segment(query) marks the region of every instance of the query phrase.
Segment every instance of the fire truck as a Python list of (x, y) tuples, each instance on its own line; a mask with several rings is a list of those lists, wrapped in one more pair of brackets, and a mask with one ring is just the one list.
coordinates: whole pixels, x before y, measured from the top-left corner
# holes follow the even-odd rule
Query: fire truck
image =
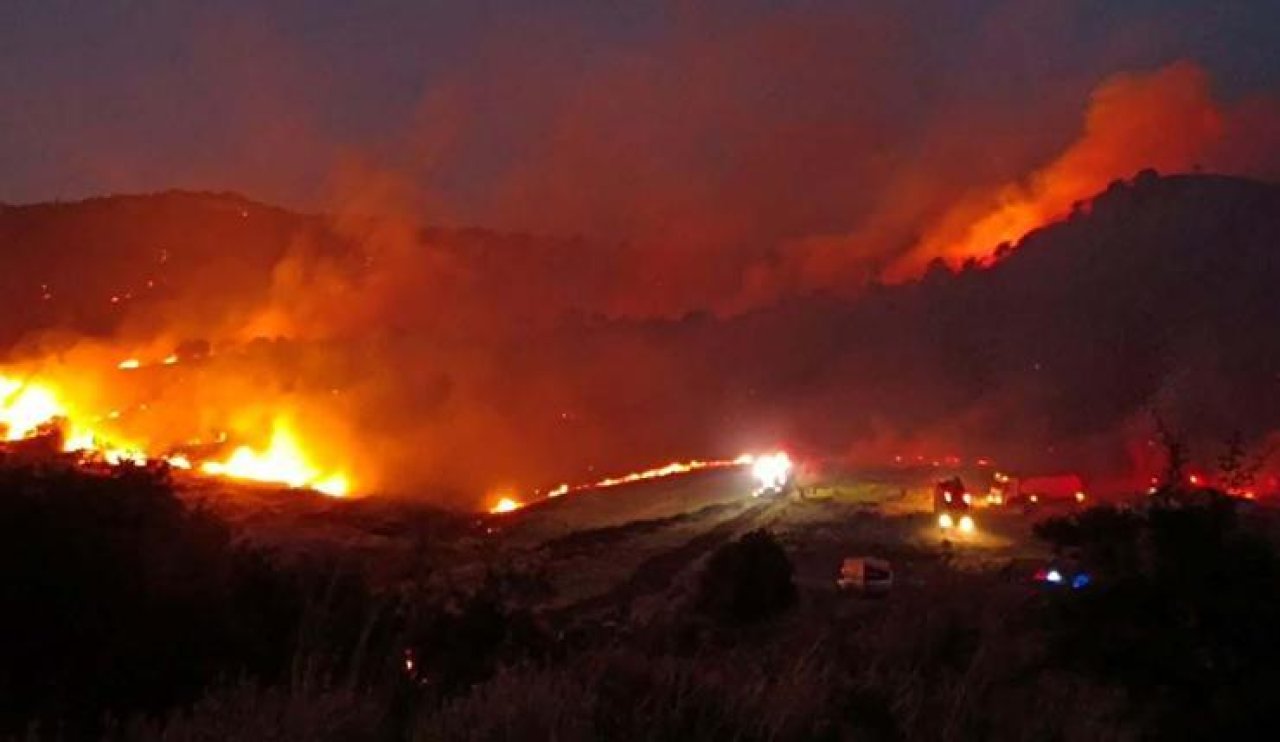
[(944, 531), (958, 531), (962, 533), (971, 533), (977, 530), (972, 516), (973, 498), (959, 477), (954, 477), (936, 482), (934, 489), (933, 504), (939, 528)]

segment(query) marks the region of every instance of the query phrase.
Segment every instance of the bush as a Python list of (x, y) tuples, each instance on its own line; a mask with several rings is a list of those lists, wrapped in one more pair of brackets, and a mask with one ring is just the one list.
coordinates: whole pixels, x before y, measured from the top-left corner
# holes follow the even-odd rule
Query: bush
[(740, 655), (688, 658), (657, 656), (628, 649), (608, 649), (580, 654), (573, 662), (553, 666), (512, 668), (422, 717), (414, 740), (464, 739), (651, 740), (790, 740), (837, 739), (829, 710), (836, 701), (827, 664), (803, 656), (761, 657), (750, 651)]
[(1096, 570), (1099, 577), (1088, 590), (1054, 596), (1047, 615), (1053, 662), (1124, 689), (1159, 736), (1250, 736), (1273, 726), (1272, 699), (1280, 683), (1280, 565), (1272, 545), (1242, 529), (1229, 499), (1211, 494), (1198, 501), (1155, 506), (1142, 513), (1089, 512), (1046, 525), (1039, 533), (1058, 545), (1078, 548), (1085, 568)]
[(540, 594), (547, 589), (540, 576), (492, 569), (475, 592), (454, 594), (444, 601), (438, 595), (407, 601), (402, 606), (402, 639), (404, 657), (414, 665), (408, 675), (442, 697), (454, 694), (486, 680), (501, 666), (544, 658), (552, 645), (547, 632), (524, 603), (530, 594)]
[(793, 567), (784, 550), (770, 533), (761, 529), (746, 534), (737, 540), (721, 547), (713, 553), (701, 578), (697, 599), (698, 609), (724, 623), (745, 624), (768, 618), (784, 612), (795, 603), (797, 592), (793, 580)]
[(211, 515), (182, 506), (162, 473), (140, 469), (98, 476), (69, 468), (0, 467), (0, 605), (5, 605), (5, 630), (0, 633), (0, 732), (20, 730), (31, 720), (57, 721), (64, 729), (90, 731), (109, 713), (152, 712), (192, 699), (216, 676), (244, 673), (278, 678), (288, 658), (299, 605), (296, 594), (262, 558), (233, 549), (228, 529)]

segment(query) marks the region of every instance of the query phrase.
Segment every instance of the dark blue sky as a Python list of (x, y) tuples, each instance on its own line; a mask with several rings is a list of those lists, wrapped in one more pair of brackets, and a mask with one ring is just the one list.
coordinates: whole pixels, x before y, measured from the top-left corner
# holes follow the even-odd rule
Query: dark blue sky
[[(271, 0), (263, 2), (152, 0), (7, 0), (0, 15), (0, 201), (11, 203), (173, 187), (239, 190), (261, 199), (313, 209), (328, 205), (336, 174), (353, 168), (391, 172), (414, 188), (414, 198), (450, 220), (522, 223), (528, 213), (563, 205), (540, 203), (536, 194), (556, 186), (528, 178), (528, 169), (560, 173), (602, 166), (596, 153), (606, 152), (622, 179), (657, 180), (693, 160), (710, 168), (743, 156), (774, 178), (780, 165), (758, 160), (792, 160), (822, 181), (875, 180), (862, 171), (878, 152), (898, 162), (913, 140), (935, 142), (938, 123), (953, 120), (973, 142), (1018, 139), (1010, 152), (993, 155), (1013, 171), (1042, 160), (1076, 132), (1087, 93), (1109, 74), (1191, 59), (1208, 70), (1216, 95), (1227, 100), (1276, 90), (1280, 81), (1280, 2), (1238, 0), (975, 0), (968, 2), (628, 2), (621, 0), (526, 1)], [(567, 137), (612, 139), (610, 147), (567, 151), (545, 145)], [(938, 146), (938, 157), (961, 156), (962, 145)], [(857, 150), (842, 140), (850, 130), (868, 146)], [(814, 209), (819, 229), (830, 211)]]

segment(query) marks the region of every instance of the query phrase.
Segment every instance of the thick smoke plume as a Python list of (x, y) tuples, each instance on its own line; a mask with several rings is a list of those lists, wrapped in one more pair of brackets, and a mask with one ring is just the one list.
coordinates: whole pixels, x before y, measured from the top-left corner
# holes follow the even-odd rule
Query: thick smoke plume
[[(748, 275), (755, 290), (783, 281), (791, 290), (815, 289), (856, 292), (876, 264), (868, 256), (885, 256), (878, 276), (893, 283), (918, 278), (932, 261), (941, 260), (956, 266), (969, 260), (987, 263), (1002, 246), (1013, 244), (1037, 228), (1064, 218), (1114, 181), (1147, 168), (1168, 172), (1210, 171), (1263, 176), (1272, 174), (1280, 151), (1280, 139), (1275, 134), (1276, 120), (1266, 98), (1252, 98), (1228, 109), (1214, 99), (1206, 72), (1194, 63), (1182, 61), (1148, 73), (1122, 73), (1106, 79), (1092, 92), (1079, 137), (1046, 164), (1006, 184), (962, 190), (935, 216), (905, 221), (895, 217), (902, 208), (888, 208), (883, 217), (868, 219), (868, 225), (844, 237), (814, 237), (798, 242), (777, 266), (757, 266)], [(908, 244), (909, 248), (897, 254), (884, 254), (885, 245)], [(974, 142), (998, 152), (1002, 142)]]

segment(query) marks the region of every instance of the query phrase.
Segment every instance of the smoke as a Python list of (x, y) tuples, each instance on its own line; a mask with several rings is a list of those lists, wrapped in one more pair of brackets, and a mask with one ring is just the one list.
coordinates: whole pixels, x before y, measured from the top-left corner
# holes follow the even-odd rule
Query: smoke
[[(780, 260), (752, 265), (746, 274), (746, 298), (808, 289), (854, 291), (876, 276), (892, 283), (918, 278), (935, 259), (957, 266), (968, 260), (988, 263), (1002, 246), (1013, 245), (1033, 230), (1064, 218), (1110, 184), (1147, 168), (1169, 173), (1199, 170), (1249, 175), (1268, 175), (1280, 149), (1280, 139), (1274, 131), (1280, 119), (1270, 98), (1254, 97), (1227, 109), (1214, 98), (1206, 71), (1192, 62), (1182, 60), (1148, 73), (1120, 73), (1101, 82), (1091, 95), (1080, 135), (1045, 165), (1002, 185), (963, 189), (934, 217), (909, 206), (929, 199), (908, 189), (889, 198), (887, 207), (857, 231), (843, 236), (813, 236), (790, 245)], [(1003, 145), (999, 140), (973, 144), (998, 153)], [(896, 245), (906, 246), (895, 254), (884, 252)]]
[(1034, 229), (1067, 216), (1072, 208), (1097, 194), (1110, 182), (1148, 168), (1166, 172), (1185, 172), (1210, 163), (1202, 161), (1223, 138), (1225, 117), (1211, 95), (1208, 77), (1201, 68), (1185, 60), (1146, 74), (1125, 73), (1108, 78), (1093, 92), (1080, 137), (1046, 166), (1017, 181), (991, 191), (967, 195), (926, 230), (919, 243), (889, 266), (884, 275), (891, 281), (917, 276), (931, 260), (941, 259), (955, 265), (969, 259), (989, 260), (998, 246), (1015, 243)]
[(787, 17), (771, 26), (731, 27), (712, 41), (699, 34), (679, 37), (658, 53), (626, 59), (555, 89), (537, 143), (529, 145), (517, 165), (494, 179), (496, 197), (481, 210), (494, 222), (551, 234), (584, 234), (591, 253), (591, 267), (574, 277), (593, 289), (591, 310), (613, 315), (677, 317), (692, 310), (732, 314), (812, 291), (857, 295), (872, 281), (900, 282), (921, 276), (931, 260), (988, 262), (999, 247), (1068, 215), (1113, 181), (1149, 168), (1164, 172), (1208, 171), (1268, 176), (1280, 156), (1274, 99), (1262, 93), (1230, 102), (1218, 100), (1205, 68), (1185, 59), (1152, 70), (1112, 74), (1094, 85), (1082, 109), (1070, 110), (1061, 91), (1036, 92), (1044, 97), (920, 100), (895, 68), (916, 39), (891, 16), (862, 15), (815, 19)]
[[(1082, 54), (1067, 9), (1046, 15), (999, 2), (982, 12), (950, 7), (757, 9), (743, 16), (682, 7), (654, 27), (604, 45), (591, 31), (538, 20), (468, 47), (446, 71), (418, 78), (384, 59), (379, 78), (404, 73), (409, 105), (332, 108), (310, 70), (334, 73), (336, 87), (360, 78), (329, 58), (319, 63), (271, 23), (240, 22), (225, 49), (210, 31), (193, 53), (228, 133), (189, 169), (175, 167), (206, 109), (185, 107), (177, 118), (155, 114), (185, 81), (154, 74), (134, 79), (160, 138), (134, 134), (127, 147), (95, 146), (88, 166), (131, 188), (182, 170), (182, 181), (295, 193), (290, 183), (324, 184), (303, 197), (321, 216), (301, 217), (235, 199), (201, 198), (82, 224), (39, 244), (54, 259), (15, 263), (9, 277), (24, 328), (58, 328), (21, 352), (34, 373), (55, 374), (95, 409), (125, 408), (121, 428), (156, 445), (223, 432), (261, 442), (275, 417), (285, 415), (321, 457), (352, 473), (360, 491), (403, 492), (471, 506), (493, 487), (548, 487), (674, 459), (727, 456), (784, 442), (803, 450), (884, 457), (901, 449), (981, 455), (1046, 447), (1061, 439), (1104, 439), (1107, 426), (1075, 419), (1056, 391), (1092, 365), (1023, 378), (1043, 326), (987, 315), (949, 320), (954, 306), (974, 307), (970, 278), (926, 273), (931, 261), (983, 260), (1141, 169), (1275, 174), (1276, 106), (1265, 94), (1220, 100), (1205, 70), (1191, 61), (1151, 67), (1173, 56), (1111, 37)], [(115, 367), (122, 357), (160, 358), (183, 346), (210, 349), (207, 358), (125, 377)], [(1156, 392), (1135, 380), (1133, 393), (1097, 419), (1124, 420)], [(166, 161), (143, 173), (132, 162), (153, 140), (162, 143)], [(1071, 350), (1119, 372), (1065, 340), (1037, 353), (1036, 364)], [(32, 310), (49, 280), (55, 284), (58, 311)], [(48, 105), (30, 107), (34, 130), (58, 117)], [(446, 219), (503, 231), (439, 228)]]

